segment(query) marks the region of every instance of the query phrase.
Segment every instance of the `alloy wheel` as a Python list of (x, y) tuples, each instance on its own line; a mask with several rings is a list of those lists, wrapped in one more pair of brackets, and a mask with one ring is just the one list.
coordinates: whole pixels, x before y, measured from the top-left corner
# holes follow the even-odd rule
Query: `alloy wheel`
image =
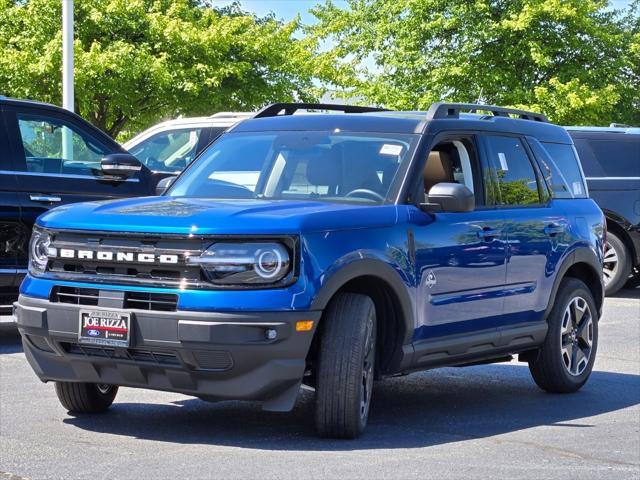
[(619, 268), (619, 257), (617, 252), (610, 242), (606, 242), (604, 255), (603, 276), (605, 286), (609, 284), (612, 280), (616, 278)]
[(361, 419), (366, 419), (368, 415), (372, 394), (374, 374), (375, 352), (375, 332), (374, 317), (370, 316), (367, 321), (366, 331), (365, 352), (362, 371), (361, 390), (361, 394), (360, 415)]
[(571, 376), (580, 376), (588, 366), (593, 347), (593, 317), (589, 306), (586, 300), (581, 297), (574, 297), (567, 306), (563, 315), (561, 330), (561, 353), (564, 366)]
[(104, 384), (96, 384), (96, 386), (98, 390), (101, 394), (105, 395), (109, 394), (113, 387), (112, 385)]

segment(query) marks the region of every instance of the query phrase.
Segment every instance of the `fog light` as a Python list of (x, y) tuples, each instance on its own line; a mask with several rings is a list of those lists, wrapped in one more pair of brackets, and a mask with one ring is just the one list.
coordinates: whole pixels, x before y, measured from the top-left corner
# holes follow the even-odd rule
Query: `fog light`
[(266, 337), (268, 340), (272, 340), (276, 339), (277, 335), (277, 331), (274, 329), (267, 329), (265, 333)]

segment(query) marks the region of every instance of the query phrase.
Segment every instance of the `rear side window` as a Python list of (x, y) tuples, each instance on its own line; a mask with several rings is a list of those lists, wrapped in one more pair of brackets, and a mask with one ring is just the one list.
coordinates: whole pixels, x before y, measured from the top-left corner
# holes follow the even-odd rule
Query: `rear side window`
[(575, 138), (574, 140), (586, 177), (640, 177), (640, 140), (635, 138), (623, 137), (623, 134), (615, 134), (618, 138), (611, 139)]
[(552, 192), (553, 198), (586, 198), (587, 194), (580, 168), (579, 162), (571, 145), (542, 142), (542, 146), (548, 155), (540, 155), (541, 165), (543, 173)]
[(489, 179), (490, 182), (497, 182), (496, 186), (488, 185), (488, 189), (494, 191), (498, 205), (529, 205), (541, 203), (537, 177), (533, 166), (521, 139), (513, 137), (495, 136), (485, 136), (486, 141), (490, 167), (495, 173), (494, 179)]

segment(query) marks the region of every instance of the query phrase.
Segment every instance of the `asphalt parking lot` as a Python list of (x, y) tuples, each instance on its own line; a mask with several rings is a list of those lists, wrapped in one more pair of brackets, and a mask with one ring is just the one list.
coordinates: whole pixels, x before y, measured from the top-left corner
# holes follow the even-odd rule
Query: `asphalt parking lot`
[(27, 365), (14, 329), (4, 326), (0, 331), (0, 479), (45, 478), (343, 478), (572, 478), (640, 479), (640, 287), (621, 291), (615, 298), (607, 298), (600, 330), (600, 345), (594, 373), (586, 386), (576, 395), (554, 395), (543, 393), (534, 384), (525, 365), (516, 363), (460, 368), (449, 368), (386, 380), (376, 385), (369, 428), (357, 442), (318, 439), (313, 434), (312, 393), (303, 392), (293, 412), (286, 414), (265, 413), (253, 404), (235, 402), (211, 404), (182, 395), (122, 388), (112, 409), (104, 415), (72, 417), (58, 403), (52, 385), (40, 383)]

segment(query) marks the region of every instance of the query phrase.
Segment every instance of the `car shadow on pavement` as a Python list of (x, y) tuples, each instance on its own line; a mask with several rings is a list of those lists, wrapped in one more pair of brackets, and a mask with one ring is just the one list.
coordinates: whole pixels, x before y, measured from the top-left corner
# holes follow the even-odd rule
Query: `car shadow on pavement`
[(609, 296), (609, 298), (632, 299), (640, 299), (640, 285), (633, 288), (625, 288), (620, 290), (614, 294)]
[(251, 449), (313, 451), (346, 451), (368, 449), (414, 448), (487, 437), (539, 426), (550, 426), (558, 429), (558, 435), (565, 428), (591, 428), (590, 417), (640, 404), (640, 376), (635, 375), (596, 371), (582, 390), (574, 394), (562, 395), (544, 393), (532, 382), (526, 365), (512, 363), (464, 368), (448, 368), (385, 380), (376, 384), (368, 428), (359, 440), (349, 441), (317, 438), (314, 433), (313, 418), (313, 393), (303, 390), (293, 411), (289, 413), (264, 413), (254, 404), (239, 402), (223, 402), (211, 404), (194, 398), (166, 404), (115, 403), (110, 411), (102, 415), (68, 417), (63, 422), (85, 430), (179, 444), (224, 445)]

